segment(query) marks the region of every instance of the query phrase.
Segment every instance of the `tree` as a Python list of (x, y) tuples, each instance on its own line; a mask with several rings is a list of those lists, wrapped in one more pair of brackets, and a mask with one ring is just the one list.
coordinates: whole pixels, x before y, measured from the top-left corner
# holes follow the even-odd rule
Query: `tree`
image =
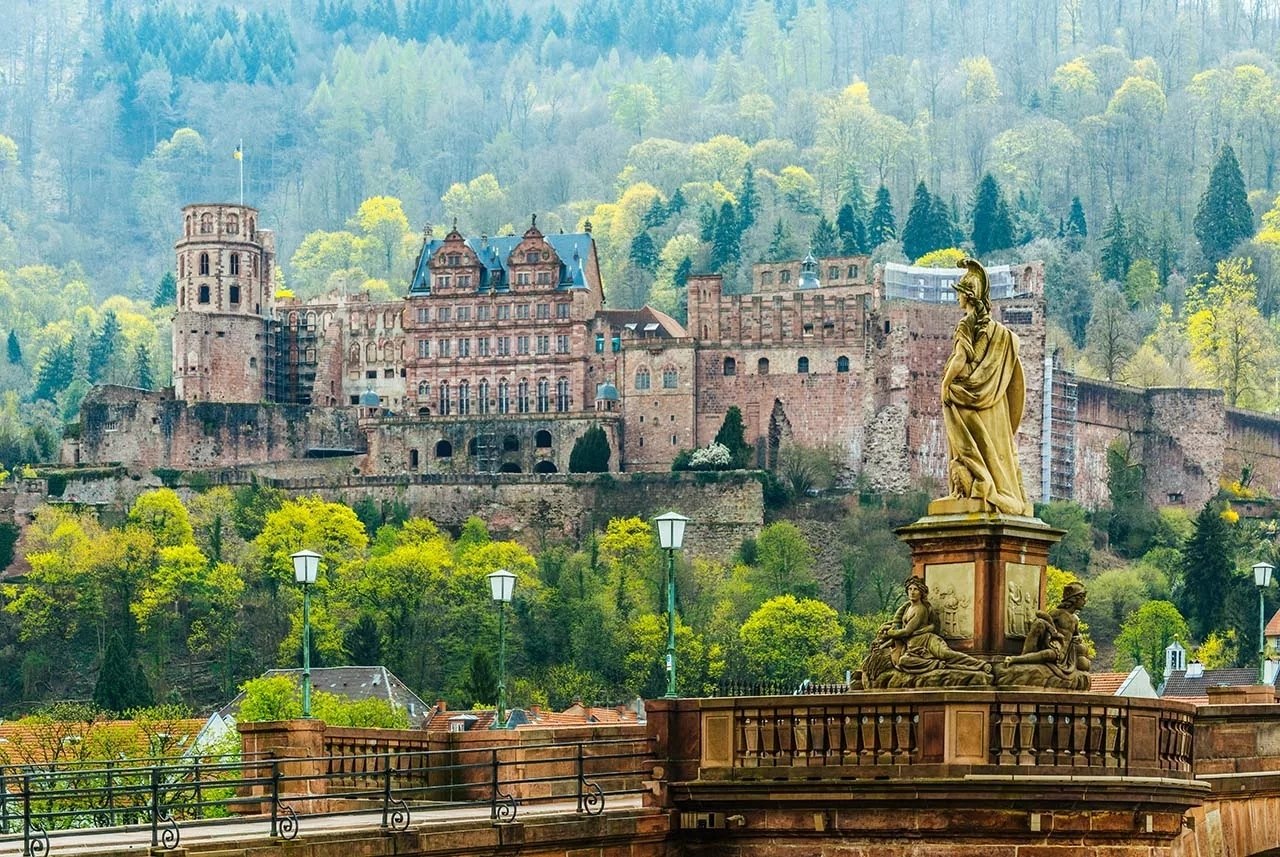
[(576, 439), (569, 459), (569, 469), (571, 473), (600, 473), (607, 472), (611, 451), (606, 434), (600, 426), (594, 424)]
[(1065, 238), (1073, 251), (1078, 251), (1083, 245), (1088, 233), (1085, 215), (1079, 196), (1073, 196), (1065, 230)]
[(882, 184), (877, 190), (874, 204), (870, 217), (867, 230), (867, 239), (869, 247), (873, 249), (897, 238), (897, 228), (890, 193), (887, 187)]
[(1104, 279), (1117, 282), (1123, 282), (1128, 272), (1132, 259), (1129, 234), (1123, 217), (1118, 207), (1113, 207), (1112, 215), (1104, 228), (1103, 239), (1104, 243), (1101, 259), (1101, 272)]
[(950, 240), (940, 245), (935, 243), (934, 235), (933, 198), (923, 181), (918, 184), (902, 235), (903, 251), (908, 258), (914, 260), (933, 250), (949, 245)]
[(1229, 406), (1258, 407), (1265, 402), (1265, 390), (1277, 352), (1276, 332), (1262, 317), (1256, 305), (1256, 276), (1251, 272), (1249, 260), (1231, 258), (1219, 261), (1214, 279), (1201, 294), (1193, 294), (1187, 305), (1191, 313), (1187, 323), (1187, 335), (1190, 342), (1192, 362), (1203, 375), (1222, 388)]
[(1194, 218), (1194, 230), (1209, 265), (1215, 265), (1229, 255), (1236, 245), (1253, 235), (1253, 219), (1241, 170), (1231, 145), (1223, 145)]
[(7, 343), (7, 360), (10, 365), (22, 365), (22, 351), (19, 339), (16, 330), (11, 329), (8, 334)]
[(739, 630), (738, 641), (751, 677), (797, 687), (805, 678), (817, 681), (833, 680), (839, 677), (840, 653), (843, 635), (836, 611), (821, 601), (797, 598), (789, 593), (768, 599), (748, 617)]
[(1176, 641), (1184, 645), (1188, 643), (1190, 636), (1187, 622), (1174, 604), (1167, 601), (1147, 601), (1125, 620), (1115, 641), (1117, 653), (1117, 667), (1127, 669), (1140, 664), (1154, 677), (1163, 673), (1164, 651), (1170, 644)]
[(172, 271), (166, 271), (159, 282), (155, 296), (152, 304), (154, 308), (160, 308), (176, 304), (176, 279)]
[(114, 632), (109, 639), (92, 697), (95, 705), (105, 710), (120, 714), (135, 708), (151, 705), (153, 701), (151, 689), (140, 669), (129, 653), (119, 632)]
[(788, 594), (803, 597), (816, 594), (816, 580), (813, 575), (813, 551), (803, 534), (794, 524), (788, 521), (779, 521), (764, 527), (756, 539), (757, 565), (770, 595)]
[(991, 174), (986, 173), (976, 189), (973, 206), (971, 235), (974, 251), (980, 258), (992, 252), (1012, 247), (1014, 243), (1013, 228), (1008, 209), (998, 182)]
[(1196, 519), (1194, 531), (1184, 550), (1181, 581), (1176, 591), (1176, 602), (1189, 623), (1192, 635), (1198, 639), (1204, 639), (1213, 631), (1223, 629), (1228, 595), (1234, 584), (1234, 556), (1230, 529), (1224, 517), (1224, 508), (1218, 501), (1211, 499), (1202, 508)]
[(754, 445), (748, 443), (745, 438), (745, 427), (741, 411), (736, 405), (732, 405), (727, 410), (721, 425), (713, 441), (722, 445), (728, 449), (732, 457), (732, 467), (737, 468), (746, 467), (754, 450)]

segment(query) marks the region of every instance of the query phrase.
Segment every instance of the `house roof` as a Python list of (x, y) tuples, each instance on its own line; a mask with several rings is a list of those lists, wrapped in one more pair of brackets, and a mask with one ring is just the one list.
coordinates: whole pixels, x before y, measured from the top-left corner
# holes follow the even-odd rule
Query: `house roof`
[(1205, 669), (1201, 675), (1188, 678), (1185, 670), (1176, 670), (1171, 672), (1160, 692), (1161, 698), (1172, 698), (1190, 700), (1207, 700), (1207, 688), (1219, 686), (1245, 686), (1258, 684), (1258, 669), (1253, 667), (1241, 668)]
[[(381, 666), (344, 666), (340, 667), (318, 667), (311, 670), (312, 685), (314, 689), (342, 696), (354, 702), (372, 698), (384, 699), (407, 712), (412, 727), (423, 726), (431, 717), (434, 707), (427, 704), (386, 668)], [(235, 717), (245, 694), (241, 693), (216, 712), (223, 717)], [(271, 669), (263, 677), (288, 676), (301, 681), (301, 669)]]
[(142, 759), (159, 755), (177, 755), (189, 748), (205, 723), (203, 719), (183, 719), (145, 725), (136, 721), (124, 720), (100, 721), (89, 724), (82, 723), (13, 721), (0, 723), (0, 764), (35, 765), (86, 760)]

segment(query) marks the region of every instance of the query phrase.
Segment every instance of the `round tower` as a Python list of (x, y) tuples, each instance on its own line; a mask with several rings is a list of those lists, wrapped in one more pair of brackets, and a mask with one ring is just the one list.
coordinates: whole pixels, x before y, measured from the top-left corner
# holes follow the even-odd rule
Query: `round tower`
[(273, 310), (274, 237), (270, 231), (257, 229), (258, 210), (242, 205), (213, 203), (187, 205), (183, 210), (183, 232), (176, 244), (177, 298), (173, 329), (173, 380), (176, 398), (187, 401), (256, 402), (272, 399), (270, 322)]

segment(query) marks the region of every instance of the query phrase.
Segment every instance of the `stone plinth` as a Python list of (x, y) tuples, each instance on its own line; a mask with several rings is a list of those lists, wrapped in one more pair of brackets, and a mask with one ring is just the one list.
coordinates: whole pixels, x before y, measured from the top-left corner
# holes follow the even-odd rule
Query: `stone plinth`
[[(929, 599), (940, 615), (942, 627), (936, 630), (953, 649), (982, 654), (1015, 654), (1021, 652), (1027, 628), (1044, 607), (1048, 550), (1065, 534), (1035, 518), (971, 512), (928, 515), (896, 532), (911, 547), (913, 574), (923, 577), (930, 589)], [(931, 511), (946, 500), (930, 505)]]

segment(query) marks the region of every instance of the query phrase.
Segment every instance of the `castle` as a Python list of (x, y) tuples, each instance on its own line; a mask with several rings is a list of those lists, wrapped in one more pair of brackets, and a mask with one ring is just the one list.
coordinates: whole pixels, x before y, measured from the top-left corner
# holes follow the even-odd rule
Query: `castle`
[[(96, 387), (84, 401), (79, 437), (63, 451), (69, 463), (181, 470), (290, 464), (301, 473), (313, 459), (341, 458), (355, 476), (442, 480), (486, 474), (566, 472), (574, 442), (592, 425), (606, 431), (614, 471), (668, 471), (678, 452), (710, 443), (731, 406), (739, 407), (759, 466), (773, 466), (788, 443), (828, 449), (850, 480), (880, 491), (900, 491), (912, 484), (944, 484), (947, 451), (937, 396), (958, 313), (951, 287), (962, 271), (873, 264), (867, 256), (756, 264), (751, 294), (725, 295), (719, 275), (690, 277), (686, 325), (653, 308), (608, 309), (591, 231), (546, 235), (532, 222), (520, 236), (464, 236), (454, 229), (441, 239), (428, 229), (403, 298), (378, 303), (363, 294), (302, 301), (275, 295), (274, 242), (253, 208), (228, 204), (187, 205), (176, 250), (178, 286), (173, 328), (173, 388), (157, 393), (118, 387)], [(1147, 491), (1155, 503), (1202, 503), (1223, 475), (1243, 466), (1280, 486), (1280, 422), (1227, 409), (1213, 391), (1144, 391), (1075, 379), (1046, 355), (1042, 264), (990, 268), (994, 315), (1019, 335), (1027, 382), (1026, 408), (1018, 439), (1024, 482), (1032, 499), (1078, 498), (1090, 506), (1106, 503), (1105, 448), (1119, 437), (1153, 474)]]

